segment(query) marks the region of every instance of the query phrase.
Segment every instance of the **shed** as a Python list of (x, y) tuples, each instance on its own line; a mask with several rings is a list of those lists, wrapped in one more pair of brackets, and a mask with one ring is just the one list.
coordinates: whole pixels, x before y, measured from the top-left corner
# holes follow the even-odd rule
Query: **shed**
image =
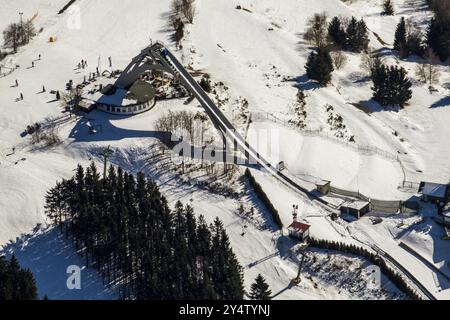
[(367, 213), (370, 212), (370, 203), (366, 201), (360, 201), (356, 200), (358, 201), (347, 201), (342, 204), (340, 208), (341, 213), (344, 214), (350, 214), (354, 216), (359, 219), (360, 218)]
[(450, 185), (446, 184), (433, 183), (429, 182), (421, 182), (418, 191), (422, 196), (423, 201), (430, 202), (438, 204), (447, 202), (449, 200), (450, 192)]
[(317, 191), (324, 195), (328, 194), (331, 190), (331, 181), (323, 180), (316, 182), (316, 187)]
[(96, 103), (92, 101), (84, 99), (82, 99), (78, 104), (77, 106), (79, 110), (84, 112), (88, 113), (95, 109)]

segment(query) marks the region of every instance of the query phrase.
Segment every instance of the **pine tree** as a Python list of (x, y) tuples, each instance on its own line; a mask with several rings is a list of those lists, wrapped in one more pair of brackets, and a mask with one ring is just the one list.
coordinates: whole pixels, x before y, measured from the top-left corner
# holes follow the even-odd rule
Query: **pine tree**
[(354, 51), (359, 52), (366, 51), (368, 48), (369, 43), (368, 30), (367, 26), (364, 20), (362, 18), (357, 24), (357, 45)]
[(383, 106), (392, 105), (397, 105), (401, 108), (412, 98), (411, 83), (407, 77), (406, 69), (395, 66), (388, 67), (383, 64), (376, 68), (372, 76), (373, 86), (372, 85), (373, 95), (373, 99)]
[(329, 51), (325, 48), (318, 48), (317, 52), (312, 51), (308, 58), (307, 63), (305, 67), (308, 77), (313, 80), (317, 81), (320, 85), (325, 86), (331, 81), (331, 75), (334, 69), (331, 57)]
[(342, 26), (342, 25), (341, 21), (339, 17), (334, 17), (330, 23), (328, 29), (328, 36), (330, 40), (331, 41), (336, 45), (342, 48), (345, 44), (346, 38), (346, 34)]
[(391, 0), (385, 0), (383, 4), (383, 15), (390, 15), (390, 16), (394, 15), (394, 8), (393, 4)]
[(346, 32), (347, 37), (346, 38), (346, 44), (345, 48), (350, 51), (354, 51), (357, 46), (357, 21), (355, 17), (352, 17), (347, 27)]
[(444, 63), (450, 56), (450, 19), (446, 19), (440, 15), (436, 14), (434, 18), (430, 22), (427, 31), (426, 41), (427, 43), (439, 57)]
[(394, 46), (394, 50), (396, 50), (400, 52), (401, 57), (403, 57), (407, 56), (407, 51), (406, 53), (407, 47), (407, 39), (406, 22), (404, 17), (402, 17), (398, 25), (397, 26), (395, 34)]
[(272, 293), (269, 287), (264, 278), (261, 274), (258, 274), (258, 275), (255, 280), (255, 281), (251, 286), (251, 290), (249, 294), (250, 299), (255, 300), (271, 300), (271, 295)]
[(403, 108), (406, 103), (410, 100), (412, 96), (412, 92), (411, 87), (412, 85), (410, 81), (407, 77), (407, 73), (405, 69), (401, 67), (402, 68), (391, 66), (389, 74), (389, 82), (392, 86), (391, 91), (392, 91), (390, 104), (401, 106), (399, 108)]

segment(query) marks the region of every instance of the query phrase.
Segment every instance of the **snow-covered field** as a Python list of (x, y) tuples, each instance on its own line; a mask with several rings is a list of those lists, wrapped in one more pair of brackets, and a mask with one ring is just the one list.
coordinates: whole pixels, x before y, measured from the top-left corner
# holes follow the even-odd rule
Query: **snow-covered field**
[[(334, 73), (332, 86), (320, 89), (305, 77), (304, 65), (310, 49), (302, 38), (307, 19), (315, 13), (325, 12), (330, 16), (338, 15), (363, 17), (371, 30), (391, 46), (396, 24), (402, 15), (423, 24), (430, 12), (415, 9), (422, 1), (394, 0), (399, 13), (394, 17), (380, 16), (379, 1), (353, 1), (349, 4), (336, 0), (311, 1), (303, 0), (196, 0), (197, 13), (193, 25), (188, 26), (182, 50), (176, 50), (170, 39), (173, 32), (167, 27), (170, 1), (142, 0), (127, 1), (111, 0), (107, 2), (80, 0), (64, 14), (56, 15), (67, 1), (0, 1), (0, 29), (19, 19), (18, 11), (27, 19), (38, 13), (34, 20), (38, 30), (44, 30), (26, 46), (0, 63), (21, 66), (11, 74), (0, 79), (0, 246), (32, 231), (36, 224), (45, 222), (44, 195), (57, 180), (70, 177), (77, 163), (87, 164), (103, 147), (111, 145), (118, 154), (111, 161), (135, 172), (145, 167), (137, 150), (146, 150), (154, 141), (154, 122), (164, 111), (188, 108), (200, 111), (195, 102), (186, 107), (180, 99), (159, 103), (149, 112), (131, 117), (118, 117), (95, 111), (86, 119), (66, 117), (49, 90), (64, 90), (69, 79), (78, 83), (98, 66), (105, 70), (111, 55), (114, 67), (122, 69), (153, 39), (164, 41), (183, 62), (210, 74), (213, 81), (222, 81), (229, 89), (231, 100), (222, 108), (232, 113), (235, 100), (242, 96), (249, 102), (248, 110), (253, 113), (270, 113), (281, 119), (289, 119), (299, 86), (306, 91), (307, 130), (322, 130), (324, 135), (334, 134), (325, 121), (328, 115), (325, 106), (330, 105), (340, 115), (358, 145), (374, 147), (398, 156), (405, 169), (405, 174), (399, 163), (375, 154), (361, 154), (346, 143), (338, 143), (320, 136), (307, 136), (280, 123), (256, 120), (250, 126), (251, 130), (274, 130), (280, 139), (274, 154), (286, 162), (290, 172), (331, 180), (335, 186), (360, 191), (368, 196), (383, 199), (408, 199), (412, 194), (398, 191), (397, 187), (403, 180), (447, 182), (450, 178), (450, 125), (449, 75), (448, 66), (442, 66), (441, 85), (431, 95), (425, 86), (415, 83), (411, 103), (403, 110), (365, 113), (353, 105), (358, 104), (372, 108), (370, 82), (363, 80), (359, 55), (347, 54), (349, 61), (344, 68)], [(348, 242), (359, 240), (375, 243), (398, 259), (438, 298), (450, 298), (448, 280), (437, 281), (433, 272), (419, 259), (399, 247), (395, 226), (400, 220), (394, 217), (375, 227), (365, 218), (351, 225), (331, 222), (322, 208), (263, 174), (253, 172), (280, 213), (285, 226), (291, 221), (292, 203), (299, 203), (301, 216), (312, 225), (312, 234), (317, 237)], [(178, 200), (192, 202), (197, 212), (212, 220), (217, 215), (223, 220), (241, 264), (245, 266), (269, 256), (282, 249), (273, 240), (277, 235), (250, 226), (242, 238), (242, 221), (235, 213), (239, 202), (178, 184), (175, 176), (156, 175), (156, 179), (172, 204)], [(286, 256), (278, 255), (244, 271), (247, 288), (258, 273), (263, 273), (279, 299), (328, 298), (380, 298), (361, 293), (339, 292), (336, 283), (328, 283), (330, 290), (315, 290), (313, 281), (285, 290), (296, 273), (296, 262)], [(6, 249), (18, 248), (18, 258), (36, 274), (41, 295), (48, 294), (50, 298), (80, 298), (47, 284), (49, 277), (44, 264), (55, 259), (53, 268), (64, 267), (67, 255), (46, 250), (44, 244), (52, 241), (47, 234), (37, 234), (36, 240), (10, 246)], [(448, 242), (442, 241), (438, 232), (430, 232), (426, 224), (403, 235), (402, 241), (418, 249), (422, 255), (437, 265), (449, 260)], [(61, 117), (58, 131), (63, 143), (50, 149), (32, 147), (29, 138), (20, 136), (25, 127), (48, 117)], [(84, 298), (112, 298), (97, 282)], [(413, 74), (415, 63), (400, 61), (389, 51), (386, 61), (401, 64)], [(383, 50), (384, 45), (371, 33), (371, 47)], [(81, 59), (89, 61), (86, 71), (74, 70)], [(101, 126), (101, 132), (95, 135), (88, 134), (90, 125)], [(265, 150), (264, 140), (253, 141), (256, 148)], [(21, 92), (24, 96), (24, 101), (16, 101)], [(250, 11), (236, 10), (238, 4)], [(47, 88), (47, 93), (40, 93), (43, 85)], [(259, 214), (268, 215), (261, 206)], [(283, 251), (290, 244), (282, 243)], [(57, 42), (49, 43), (50, 36)], [(36, 61), (39, 53), (43, 60)], [(13, 86), (17, 78), (19, 87)], [(43, 253), (38, 250), (42, 242)]]

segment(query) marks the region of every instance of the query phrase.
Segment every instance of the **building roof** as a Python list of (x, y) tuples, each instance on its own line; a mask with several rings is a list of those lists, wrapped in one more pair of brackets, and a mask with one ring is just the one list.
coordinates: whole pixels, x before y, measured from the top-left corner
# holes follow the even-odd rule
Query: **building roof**
[(316, 186), (321, 187), (329, 185), (331, 182), (332, 181), (317, 179), (315, 182)]
[(361, 210), (365, 208), (368, 204), (369, 206), (369, 202), (365, 201), (347, 201), (343, 203), (341, 207), (353, 209), (357, 210)]
[(421, 193), (424, 195), (431, 196), (444, 199), (446, 196), (448, 191), (449, 185), (445, 184), (441, 184), (428, 182), (422, 182), (420, 185), (419, 189), (419, 193)]
[(155, 97), (156, 93), (151, 83), (141, 80), (136, 80), (133, 85), (129, 88), (129, 92), (127, 98), (130, 99), (136, 99), (139, 103), (143, 103), (147, 102), (151, 100)]
[(141, 104), (150, 101), (155, 97), (156, 93), (151, 83), (141, 80), (137, 80), (128, 90), (118, 87), (111, 83), (102, 83), (104, 88), (100, 91), (95, 90), (95, 92), (86, 94), (84, 97), (89, 100), (94, 101), (98, 103), (112, 106), (121, 107), (131, 106)]
[(290, 229), (294, 229), (295, 231), (299, 231), (304, 232), (308, 230), (311, 226), (307, 224), (296, 221), (295, 221), (287, 228)]

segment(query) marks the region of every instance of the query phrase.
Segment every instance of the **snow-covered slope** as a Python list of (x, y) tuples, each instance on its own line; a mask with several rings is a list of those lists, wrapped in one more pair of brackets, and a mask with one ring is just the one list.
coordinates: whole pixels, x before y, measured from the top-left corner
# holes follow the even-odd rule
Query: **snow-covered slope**
[[(17, 11), (24, 12), (24, 19), (37, 13), (36, 26), (44, 29), (31, 43), (0, 63), (21, 66), (11, 74), (0, 79), (0, 246), (24, 233), (29, 233), (37, 223), (45, 221), (44, 199), (46, 191), (60, 179), (70, 177), (77, 163), (85, 164), (107, 145), (124, 154), (132, 171), (141, 169), (135, 157), (128, 154), (129, 150), (146, 149), (153, 141), (154, 122), (162, 112), (185, 107), (181, 101), (158, 102), (152, 111), (134, 117), (124, 118), (93, 112), (88, 119), (68, 118), (48, 91), (63, 90), (70, 79), (78, 83), (98, 66), (102, 69), (108, 68), (108, 57), (112, 58), (114, 68), (124, 68), (139, 51), (150, 43), (150, 39), (164, 41), (185, 64), (209, 73), (214, 81), (223, 81), (230, 88), (231, 102), (223, 107), (232, 112), (234, 100), (244, 96), (249, 102), (249, 111), (258, 114), (273, 114), (279, 119), (289, 119), (292, 115), (290, 107), (296, 98), (297, 87), (303, 88), (307, 93), (308, 129), (334, 134), (327, 126), (325, 105), (332, 105), (336, 113), (341, 115), (358, 145), (375, 147), (388, 153), (397, 155), (405, 168), (407, 180), (424, 180), (447, 181), (450, 177), (450, 146), (446, 138), (450, 135), (450, 111), (447, 88), (439, 85), (438, 92), (430, 94), (424, 86), (415, 84), (411, 105), (399, 112), (387, 111), (366, 114), (353, 104), (371, 105), (368, 101), (371, 95), (369, 82), (361, 81), (360, 56), (347, 54), (349, 61), (344, 69), (334, 72), (333, 87), (319, 88), (305, 77), (304, 64), (311, 49), (302, 39), (306, 20), (315, 13), (326, 12), (330, 16), (338, 15), (364, 17), (370, 29), (388, 44), (392, 43), (395, 26), (401, 15), (422, 21), (430, 14), (425, 11), (413, 12), (417, 1), (395, 1), (400, 13), (394, 17), (380, 17), (378, 1), (353, 1), (349, 4), (336, 0), (311, 1), (303, 0), (274, 1), (270, 0), (196, 0), (197, 14), (193, 25), (188, 25), (182, 51), (175, 50), (167, 24), (170, 2), (153, 0), (107, 1), (78, 0), (65, 14), (56, 15), (66, 1), (14, 1), (0, 0), (0, 27), (19, 19)], [(400, 163), (375, 155), (360, 154), (347, 143), (337, 143), (320, 136), (307, 136), (280, 123), (271, 123), (255, 120), (250, 129), (277, 129), (280, 140), (278, 153), (292, 172), (332, 180), (336, 186), (360, 191), (372, 197), (406, 200), (411, 194), (398, 192), (397, 185), (405, 178)], [(207, 193), (170, 184), (170, 178), (159, 180), (171, 201), (192, 199), (198, 213), (204, 213), (210, 220), (217, 216), (223, 219), (241, 263), (245, 265), (269, 256), (279, 249), (272, 241), (274, 234), (251, 229), (242, 241), (242, 227), (234, 212), (239, 204), (226, 198), (213, 198)], [(333, 224), (322, 209), (264, 176), (257, 176), (279, 211), (285, 224), (291, 221), (290, 209), (293, 203), (300, 204), (302, 216), (312, 224), (313, 236), (354, 243), (345, 226)], [(301, 288), (283, 291), (296, 272), (296, 264), (288, 259), (276, 257), (244, 271), (247, 286), (259, 272), (267, 275), (274, 292), (282, 291), (279, 298), (339, 298), (335, 291), (313, 291), (313, 282)], [(48, 117), (60, 117), (59, 133), (63, 144), (48, 149), (32, 147), (28, 138), (19, 136), (27, 126)], [(382, 246), (385, 233), (376, 231), (367, 223), (358, 234), (367, 238), (374, 237)], [(399, 62), (392, 54), (386, 61), (401, 64), (413, 72), (414, 62)], [(102, 133), (89, 136), (88, 125), (102, 125)], [(80, 59), (88, 60), (88, 68), (82, 71), (74, 70)], [(385, 47), (371, 34), (371, 44), (376, 50)], [(438, 290), (427, 273), (424, 277), (429, 289)], [(408, 257), (404, 259), (412, 269), (421, 263)], [(391, 238), (388, 250), (402, 253)], [(441, 79), (444, 84), (450, 81), (446, 72)], [(124, 164), (119, 157), (111, 160), (117, 164)], [(24, 101), (16, 101), (21, 92), (24, 96)], [(238, 4), (249, 10), (236, 10)], [(56, 42), (49, 43), (49, 37), (56, 38)], [(40, 93), (44, 84), (48, 92)], [(16, 79), (20, 82), (18, 87), (13, 86)], [(36, 62), (39, 53), (43, 58)]]

